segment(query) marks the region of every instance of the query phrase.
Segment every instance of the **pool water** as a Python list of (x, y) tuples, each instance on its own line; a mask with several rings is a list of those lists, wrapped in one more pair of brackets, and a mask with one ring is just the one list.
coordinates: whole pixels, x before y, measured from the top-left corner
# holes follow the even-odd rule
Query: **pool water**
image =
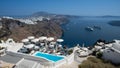
[(50, 54), (39, 52), (37, 52), (33, 55), (37, 57), (46, 59), (53, 62), (56, 62), (63, 59), (65, 58), (62, 56), (58, 56)]

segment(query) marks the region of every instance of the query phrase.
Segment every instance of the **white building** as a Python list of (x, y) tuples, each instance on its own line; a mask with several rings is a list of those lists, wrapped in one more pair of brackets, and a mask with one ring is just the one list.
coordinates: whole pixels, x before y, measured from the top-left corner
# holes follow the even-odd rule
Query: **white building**
[(115, 43), (110, 43), (113, 45), (110, 47), (106, 48), (103, 52), (103, 58), (107, 60), (109, 60), (116, 64), (119, 64), (120, 62), (120, 40), (115, 40)]
[[(39, 57), (35, 56), (35, 53), (38, 53), (36, 52), (34, 52), (34, 54), (29, 53), (31, 54), (29, 54), (17, 52), (20, 50), (24, 48), (28, 48), (31, 49), (35, 47), (35, 44), (24, 45), (23, 43), (17, 43), (13, 41), (14, 40), (10, 38), (9, 40), (8, 38), (8, 40), (4, 42), (3, 40), (2, 43), (0, 43), (1, 46), (4, 46), (8, 49), (3, 51), (3, 49), (0, 50), (0, 55), (4, 55), (1, 57), (0, 56), (0, 60), (10, 62), (8, 63), (13, 63), (15, 64), (15, 68), (59, 68), (57, 67), (64, 65), (64, 64), (68, 65), (66, 64), (71, 64), (74, 60), (75, 55), (74, 52), (69, 55), (65, 56), (64, 55), (60, 57), (64, 57), (63, 58), (56, 62), (55, 62), (51, 60), (47, 59), (47, 57)], [(30, 39), (32, 42), (36, 42), (40, 39), (33, 37), (35, 36), (30, 36), (26, 39), (23, 39), (22, 42), (28, 42)], [(52, 41), (52, 37), (47, 38), (50, 40), (51, 39)], [(45, 39), (44, 35), (43, 37), (40, 38), (44, 39), (43, 38)], [(61, 56), (59, 55), (53, 55), (56, 56)], [(44, 55), (47, 54), (46, 52)], [(2, 54), (4, 53), (5, 55)], [(76, 48), (72, 48), (74, 49)], [(74, 51), (76, 50), (72, 50)], [(50, 55), (49, 53), (48, 55)], [(56, 58), (55, 56), (54, 58)]]
[(31, 21), (33, 20), (27, 19), (18, 19), (18, 20), (27, 24), (36, 24), (36, 22)]
[(3, 18), (11, 19), (15, 19), (13, 17), (5, 16), (3, 16)]
[(39, 17), (32, 17), (31, 20), (34, 21), (43, 21), (43, 18), (45, 18), (41, 16)]

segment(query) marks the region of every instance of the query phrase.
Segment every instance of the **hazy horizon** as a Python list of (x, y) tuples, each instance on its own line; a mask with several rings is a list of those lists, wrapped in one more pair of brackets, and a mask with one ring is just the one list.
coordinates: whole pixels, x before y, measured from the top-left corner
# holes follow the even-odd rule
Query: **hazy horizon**
[(0, 0), (0, 16), (4, 16), (2, 15), (8, 16), (6, 15), (11, 16), (18, 15), (22, 16), (25, 15), (29, 15), (36, 12), (43, 11), (51, 13), (60, 14), (70, 15), (85, 16), (100, 16), (109, 15), (116, 16), (120, 16), (120, 7), (119, 9), (120, 4), (120, 0), (108, 0), (110, 1), (106, 0), (58, 0), (60, 1), (56, 0)]

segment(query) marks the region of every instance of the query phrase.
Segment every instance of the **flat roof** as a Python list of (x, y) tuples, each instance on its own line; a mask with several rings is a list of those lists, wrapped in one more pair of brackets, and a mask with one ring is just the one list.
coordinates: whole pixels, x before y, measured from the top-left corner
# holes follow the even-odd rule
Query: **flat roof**
[(15, 64), (23, 58), (13, 56), (11, 55), (3, 55), (5, 56), (1, 56), (0, 59), (1, 60), (6, 62)]
[(38, 63), (34, 61), (25, 59), (21, 60), (22, 61), (18, 64), (18, 68), (19, 68), (19, 66), (22, 68), (35, 68), (33, 67), (37, 66)]
[(7, 50), (7, 51), (16, 52), (21, 48), (23, 47), (23, 43), (16, 43), (9, 45), (8, 43)]

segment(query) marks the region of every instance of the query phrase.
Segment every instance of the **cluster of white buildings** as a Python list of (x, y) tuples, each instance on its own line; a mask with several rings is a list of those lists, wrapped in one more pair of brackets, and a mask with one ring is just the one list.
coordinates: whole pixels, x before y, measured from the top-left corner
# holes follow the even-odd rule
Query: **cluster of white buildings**
[(16, 19), (22, 22), (25, 22), (27, 24), (37, 24), (36, 20), (37, 21), (43, 21), (45, 19), (50, 20), (50, 18), (46, 18), (41, 16), (39, 17), (33, 17), (25, 19)]
[(116, 64), (120, 64), (120, 57), (119, 59), (120, 55), (120, 40), (113, 40), (115, 41), (107, 44), (102, 43), (102, 42), (98, 44), (100, 45), (96, 45), (94, 49), (97, 51), (103, 52), (102, 53), (102, 58), (106, 60), (111, 61), (111, 62)]
[[(33, 36), (29, 36), (28, 38), (24, 39), (23, 39), (21, 43), (17, 43), (12, 39), (11, 38), (4, 42), (5, 41), (1, 40), (0, 47), (0, 60), (7, 61), (10, 63), (14, 64), (17, 66), (14, 68), (56, 68), (64, 64), (70, 64), (74, 61), (76, 53), (79, 57), (85, 57), (89, 56), (92, 52), (92, 50), (89, 50), (86, 46), (85, 48), (83, 44), (83, 47), (81, 47), (78, 45), (72, 48), (68, 48), (68, 50), (71, 49), (74, 51), (72, 53), (67, 55), (65, 54), (66, 52), (62, 47), (61, 42), (65, 41), (62, 39), (58, 39), (55, 41), (54, 37), (47, 37), (43, 36), (38, 38), (36, 38)], [(111, 61), (111, 62), (116, 64), (120, 64), (120, 58), (119, 60), (120, 54), (120, 40), (114, 40), (114, 42), (108, 43), (106, 44), (102, 42), (97, 42), (97, 46), (96, 44), (93, 49), (95, 51), (102, 52), (102, 57), (103, 59)], [(39, 58), (32, 55), (36, 52), (38, 51), (49, 54), (53, 54), (59, 56), (59, 55), (63, 55), (65, 56), (64, 59), (54, 63), (42, 58)], [(26, 53), (26, 50), (31, 50), (30, 53)], [(32, 66), (28, 66), (29, 63)], [(15, 59), (16, 61), (12, 60)], [(59, 41), (59, 45), (58, 43)], [(10, 59), (7, 59), (8, 58)]]
[(5, 16), (1, 17), (4, 18), (11, 19), (15, 19), (13, 17)]
[[(37, 24), (36, 20), (37, 21), (43, 21), (44, 19), (49, 20), (51, 19), (49, 17), (45, 17), (41, 16), (37, 17), (23, 18), (15, 19), (15, 18), (7, 16), (3, 16), (2, 18), (10, 19), (17, 20), (18, 20), (27, 24)], [(0, 19), (1, 21), (1, 17)]]
[[(45, 51), (48, 55), (49, 54), (48, 51), (49, 51), (48, 46), (47, 47), (46, 45), (50, 44), (49, 47), (50, 45), (50, 49), (53, 48), (53, 44), (56, 44), (52, 42), (51, 44), (50, 42), (48, 41), (52, 41), (55, 39), (52, 37), (47, 37), (49, 38), (42, 36), (44, 37), (36, 38), (33, 36), (29, 36), (28, 38), (24, 39), (23, 39), (21, 43), (17, 43), (12, 39), (11, 38), (6, 41), (5, 42), (1, 40), (0, 46), (5, 48), (1, 49), (3, 50), (0, 50), (1, 55), (0, 60), (10, 63), (15, 65), (15, 68), (57, 68), (62, 65), (65, 64), (71, 64), (74, 60), (74, 53), (76, 48), (72, 48), (73, 50), (73, 52), (69, 55), (64, 56), (64, 59), (61, 60), (56, 62), (52, 62), (47, 60), (43, 58), (39, 58), (32, 55), (36, 52), (33, 52), (33, 54), (29, 53), (28, 54), (26, 53), (18, 52), (22, 47), (22, 49), (24, 48), (31, 49), (36, 48), (40, 49), (37, 45), (40, 40), (42, 40), (46, 39), (47, 44), (46, 44), (45, 43), (45, 47), (48, 49)], [(62, 42), (65, 40), (59, 39), (57, 39), (57, 41)], [(60, 46), (59, 44), (58, 46), (58, 50), (59, 48), (59, 46), (62, 47), (62, 45)], [(55, 53), (59, 53), (60, 56), (60, 50), (59, 52), (55, 52)], [(30, 42), (31, 40), (32, 44)], [(43, 44), (42, 42), (41, 44)], [(43, 50), (42, 52), (44, 52)], [(57, 54), (56, 55), (57, 57)]]

